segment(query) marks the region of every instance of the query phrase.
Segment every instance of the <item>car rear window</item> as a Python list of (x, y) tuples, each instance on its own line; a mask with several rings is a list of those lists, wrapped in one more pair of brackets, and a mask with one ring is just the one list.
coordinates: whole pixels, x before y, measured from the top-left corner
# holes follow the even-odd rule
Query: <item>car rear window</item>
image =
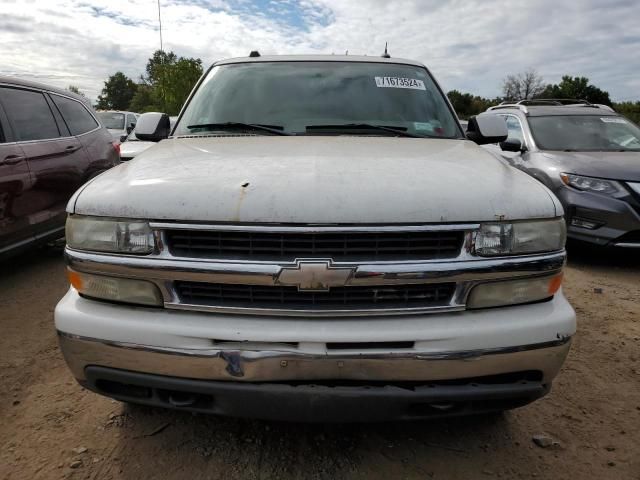
[(72, 135), (79, 135), (95, 129), (98, 125), (94, 118), (80, 102), (57, 95), (51, 95), (54, 102), (60, 111)]
[(125, 130), (125, 115), (121, 113), (109, 112), (98, 112), (97, 115), (102, 124), (108, 129), (121, 130)]
[(25, 141), (57, 138), (61, 135), (52, 112), (43, 94), (35, 91), (10, 88), (0, 88), (0, 99), (2, 102), (6, 113), (13, 125), (18, 141)]

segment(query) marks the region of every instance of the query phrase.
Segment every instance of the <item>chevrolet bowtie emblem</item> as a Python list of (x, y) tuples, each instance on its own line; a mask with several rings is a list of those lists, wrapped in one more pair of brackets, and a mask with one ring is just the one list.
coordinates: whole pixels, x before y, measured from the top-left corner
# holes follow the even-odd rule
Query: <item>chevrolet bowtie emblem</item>
[(330, 259), (326, 260), (313, 260), (297, 259), (296, 266), (290, 267), (282, 267), (276, 279), (276, 284), (288, 286), (296, 286), (299, 291), (327, 291), (332, 287), (344, 287), (356, 269), (352, 267), (335, 267)]

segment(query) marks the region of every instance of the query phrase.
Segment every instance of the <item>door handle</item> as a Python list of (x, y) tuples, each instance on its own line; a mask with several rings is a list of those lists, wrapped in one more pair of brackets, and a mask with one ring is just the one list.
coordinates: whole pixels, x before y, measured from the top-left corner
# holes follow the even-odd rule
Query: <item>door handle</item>
[(80, 147), (78, 146), (72, 145), (65, 147), (65, 153), (72, 153), (78, 150), (79, 150)]
[(11, 165), (17, 164), (24, 160), (25, 158), (24, 156), (18, 155), (9, 155), (4, 158), (4, 159), (0, 164)]

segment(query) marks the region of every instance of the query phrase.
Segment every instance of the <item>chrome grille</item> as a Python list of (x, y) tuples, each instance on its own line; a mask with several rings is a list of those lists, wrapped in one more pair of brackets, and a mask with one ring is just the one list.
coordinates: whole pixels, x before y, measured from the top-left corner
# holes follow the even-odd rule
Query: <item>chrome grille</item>
[(238, 284), (222, 284), (182, 281), (174, 282), (175, 290), (182, 304), (216, 307), (267, 309), (324, 310), (425, 308), (445, 306), (449, 305), (456, 288), (456, 283), (405, 285), (389, 285), (333, 288), (325, 292), (298, 291), (296, 287), (280, 286), (265, 286)]
[(464, 231), (402, 231), (380, 232), (313, 232), (309, 233), (299, 232), (221, 231), (166, 229), (166, 241), (172, 255), (181, 257), (267, 261), (292, 261), (298, 258), (330, 258), (336, 261), (347, 261), (358, 262), (424, 260), (454, 258), (459, 255), (464, 239)]

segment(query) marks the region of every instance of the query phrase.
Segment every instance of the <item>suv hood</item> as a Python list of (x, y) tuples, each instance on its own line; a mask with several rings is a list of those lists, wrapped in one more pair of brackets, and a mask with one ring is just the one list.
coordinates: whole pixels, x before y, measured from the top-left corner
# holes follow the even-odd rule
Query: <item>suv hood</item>
[(227, 136), (215, 137), (169, 139), (142, 153), (133, 160), (110, 170), (99, 176), (74, 195), (69, 204), (69, 210), (78, 214), (160, 220), (255, 223), (389, 224), (416, 223), (466, 222), (553, 217), (562, 213), (547, 188), (522, 172), (505, 165), (470, 141), (457, 140), (359, 136)]
[(562, 172), (614, 180), (629, 181), (640, 181), (640, 152), (546, 152), (542, 154), (557, 163), (558, 170)]

